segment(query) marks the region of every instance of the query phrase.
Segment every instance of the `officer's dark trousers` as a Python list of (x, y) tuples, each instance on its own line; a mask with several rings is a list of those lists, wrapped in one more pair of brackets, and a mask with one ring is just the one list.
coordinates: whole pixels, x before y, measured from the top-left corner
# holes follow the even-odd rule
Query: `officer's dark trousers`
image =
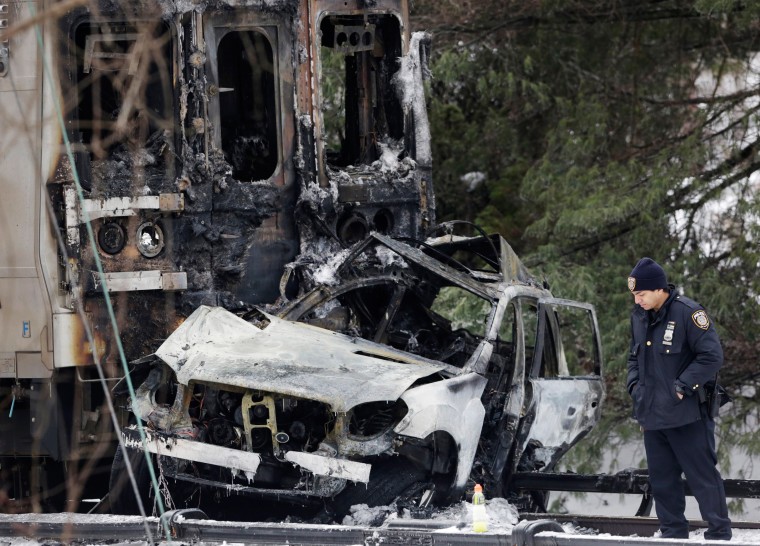
[(722, 478), (716, 468), (717, 459), (714, 434), (714, 420), (704, 418), (693, 423), (675, 428), (644, 431), (644, 437), (652, 492), (663, 538), (689, 538), (688, 522), (685, 517), (685, 494), (680, 474), (684, 474), (693, 495), (697, 500), (702, 518), (708, 523), (708, 528), (704, 535), (706, 539), (728, 540), (732, 537)]

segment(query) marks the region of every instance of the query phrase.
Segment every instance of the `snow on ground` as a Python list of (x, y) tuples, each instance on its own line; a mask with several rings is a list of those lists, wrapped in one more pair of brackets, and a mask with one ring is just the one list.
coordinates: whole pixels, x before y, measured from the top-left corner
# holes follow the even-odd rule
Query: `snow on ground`
[[(342, 524), (349, 526), (375, 526), (399, 519), (411, 521), (415, 519), (406, 508), (399, 517), (394, 506), (369, 507), (365, 504), (351, 506), (351, 513), (343, 519)], [(489, 520), (489, 532), (500, 534), (510, 533), (513, 526), (518, 523), (518, 511), (503, 498), (494, 498), (487, 501), (487, 512)], [(451, 532), (461, 531), (466, 532), (470, 530), (471, 514), (471, 505), (466, 502), (460, 502), (438, 511), (426, 521), (451, 522), (451, 526), (440, 529), (440, 531)]]
[[(341, 523), (346, 526), (383, 526), (394, 520), (414, 519), (407, 510), (398, 515), (394, 506), (368, 507), (366, 504), (351, 506), (351, 514), (345, 517)], [(495, 498), (487, 500), (488, 527), (487, 534), (510, 534), (514, 526), (519, 522), (517, 509), (502, 498)], [(471, 533), (471, 505), (465, 501), (452, 505), (435, 513), (428, 521), (450, 522), (451, 525), (432, 531), (443, 533)], [(732, 543), (760, 544), (760, 530), (742, 529), (734, 529)], [(577, 528), (571, 524), (567, 523), (562, 525), (565, 533), (604, 537), (608, 538), (615, 535), (607, 534), (599, 534), (592, 530)], [(706, 542), (703, 529), (691, 532), (689, 541), (700, 542)], [(653, 536), (640, 538), (651, 538), (654, 543), (669, 540)]]

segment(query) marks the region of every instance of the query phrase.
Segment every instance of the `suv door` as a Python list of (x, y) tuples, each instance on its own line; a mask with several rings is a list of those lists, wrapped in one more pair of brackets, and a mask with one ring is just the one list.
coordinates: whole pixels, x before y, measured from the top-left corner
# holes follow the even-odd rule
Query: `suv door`
[[(595, 313), (592, 305), (552, 298), (537, 300), (536, 312), (537, 328), (532, 361), (526, 379), (527, 392), (524, 417), (520, 426), (518, 453), (518, 469), (526, 471), (551, 471), (562, 456), (579, 440), (593, 428), (600, 416), (604, 392), (601, 346)], [(526, 338), (526, 346), (533, 344)], [(529, 353), (526, 349), (526, 366)], [(530, 333), (530, 328), (526, 326), (525, 331)]]

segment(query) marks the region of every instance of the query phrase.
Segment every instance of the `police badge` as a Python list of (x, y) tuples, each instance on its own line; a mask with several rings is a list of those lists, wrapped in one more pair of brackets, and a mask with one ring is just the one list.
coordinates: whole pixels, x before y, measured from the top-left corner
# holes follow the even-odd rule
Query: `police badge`
[(710, 321), (707, 315), (705, 310), (698, 310), (692, 314), (692, 319), (696, 326), (704, 330), (708, 329), (710, 325)]
[(636, 284), (636, 279), (633, 277), (628, 277), (628, 285), (629, 291), (633, 292), (635, 288)]

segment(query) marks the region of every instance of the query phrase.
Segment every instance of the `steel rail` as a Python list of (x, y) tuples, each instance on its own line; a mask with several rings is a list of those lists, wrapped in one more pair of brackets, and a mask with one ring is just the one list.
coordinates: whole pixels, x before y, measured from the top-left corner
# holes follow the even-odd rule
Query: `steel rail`
[[(337, 525), (321, 525), (232, 522), (208, 520), (202, 511), (187, 509), (166, 512), (163, 518), (152, 518), (74, 514), (0, 514), (0, 537), (25, 537), (40, 540), (56, 540), (66, 543), (128, 542), (146, 540), (145, 525), (157, 530), (164, 526), (170, 528), (172, 539), (187, 544), (220, 545), (234, 543), (244, 545), (280, 545), (284, 544), (315, 545), (361, 545), (370, 546), (402, 544), (441, 546), (477, 545), (490, 546), (594, 546), (651, 545), (653, 532), (658, 528), (655, 518), (530, 514), (521, 514), (521, 522), (509, 532), (480, 534), (467, 531), (467, 526), (455, 521), (401, 519), (388, 521), (383, 527), (352, 527)], [(760, 522), (734, 522), (734, 529), (760, 529)], [(668, 546), (689, 545), (690, 541), (669, 539)], [(561, 523), (571, 523), (578, 532), (566, 532)], [(725, 544), (717, 541), (699, 541), (704, 546)], [(704, 526), (704, 522), (693, 522), (694, 529)]]
[[(512, 475), (510, 485), (511, 489), (532, 490), (565, 491), (640, 494), (648, 493), (650, 489), (647, 469), (627, 469), (614, 474), (585, 474), (534, 472), (517, 472)], [(738, 498), (760, 498), (760, 480), (730, 479), (723, 479), (727, 497)], [(692, 494), (687, 482), (683, 480), (686, 494)]]
[[(556, 514), (520, 513), (520, 520), (529, 520), (552, 519), (560, 523), (570, 523), (576, 528), (593, 530), (602, 533), (627, 536), (652, 537), (659, 528), (659, 521), (653, 517), (644, 517), (632, 516), (628, 517), (612, 516), (602, 516), (571, 514)], [(732, 529), (745, 529), (760, 530), (760, 522), (744, 521), (732, 521)], [(707, 528), (707, 523), (700, 520), (689, 520), (690, 531)]]

